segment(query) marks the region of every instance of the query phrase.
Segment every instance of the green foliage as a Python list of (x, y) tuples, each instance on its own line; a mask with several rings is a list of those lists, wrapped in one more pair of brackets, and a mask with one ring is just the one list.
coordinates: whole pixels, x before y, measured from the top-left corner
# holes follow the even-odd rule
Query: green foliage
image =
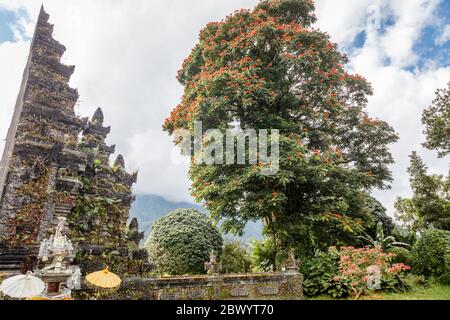
[(427, 135), (427, 142), (423, 145), (429, 149), (438, 150), (440, 158), (450, 154), (450, 81), (447, 89), (441, 89), (436, 92), (436, 97), (431, 106), (424, 111), (422, 121), (426, 128), (424, 133)]
[(334, 298), (342, 298), (348, 296), (349, 288), (345, 282), (341, 281), (334, 281), (334, 277), (339, 273), (338, 264), (339, 256), (331, 252), (317, 252), (315, 256), (312, 258), (307, 259), (301, 262), (300, 271), (304, 276), (303, 288), (305, 296), (312, 297), (322, 295), (328, 295)]
[(228, 129), (278, 129), (280, 133), (280, 160), (278, 174), (271, 176), (262, 174), (261, 169), (272, 169), (274, 164), (266, 163), (260, 157), (258, 165), (197, 165), (193, 160), (190, 171), (193, 195), (200, 202), (204, 202), (215, 220), (225, 220), (225, 230), (238, 234), (248, 221), (262, 220), (266, 222), (268, 235), (277, 237), (277, 247), (284, 249), (291, 247), (301, 247), (300, 251), (312, 254), (316, 248), (324, 249), (333, 244), (353, 244), (368, 218), (364, 199), (373, 187), (385, 188), (393, 178), (388, 166), (394, 162), (388, 146), (399, 138), (386, 122), (369, 117), (366, 110), (367, 98), (372, 92), (370, 85), (362, 76), (349, 74), (345, 69), (347, 59), (330, 40), (328, 35), (312, 28), (314, 5), (310, 0), (280, 0), (276, 1), (264, 1), (253, 10), (240, 10), (218, 23), (210, 23), (201, 31), (200, 40), (184, 63), (177, 77), (184, 87), (184, 97), (165, 122), (163, 128), (171, 134), (178, 129), (186, 129), (193, 133), (195, 121), (202, 121), (203, 130), (217, 129), (224, 133)]
[[(438, 300), (442, 300), (447, 301), (450, 296), (450, 286), (441, 285), (433, 283), (431, 283), (422, 276), (418, 276), (409, 274), (403, 279), (410, 289), (408, 292), (400, 292), (396, 293), (388, 292), (376, 292), (370, 293), (366, 296), (361, 297), (361, 299), (366, 300)], [(327, 296), (319, 296), (318, 298), (314, 298), (314, 300), (321, 300), (325, 299), (329, 300), (331, 298)]]
[(222, 251), (222, 254), (220, 258), (223, 273), (246, 273), (252, 271), (252, 263), (249, 252), (245, 246), (239, 241), (229, 241), (224, 244)]
[(280, 264), (277, 258), (278, 257), (277, 250), (275, 243), (272, 239), (267, 238), (267, 239), (261, 241), (254, 239), (251, 245), (251, 258), (254, 271), (261, 272), (268, 272), (277, 270), (279, 268)]
[(314, 257), (303, 260), (300, 270), (304, 276), (304, 291), (305, 295), (311, 297), (325, 295), (335, 298), (344, 298), (350, 296), (357, 298), (370, 292), (367, 285), (368, 269), (376, 266), (380, 270), (381, 282), (381, 286), (380, 290), (384, 292), (403, 292), (409, 289), (409, 285), (406, 282), (403, 272), (409, 270), (410, 266), (400, 263), (391, 264), (392, 254), (387, 254), (381, 251), (380, 247), (372, 248), (363, 248), (343, 247), (339, 249), (332, 247), (326, 252), (317, 252)]
[(413, 197), (409, 199), (398, 198), (395, 206), (397, 213), (397, 217), (408, 225), (414, 230), (423, 230), (430, 227), (446, 230), (450, 230), (450, 176), (445, 178), (441, 175), (428, 175), (426, 166), (416, 152), (413, 152), (411, 156), (411, 163), (408, 171), (411, 177), (410, 180), (413, 193)]
[(38, 158), (22, 162), (22, 166), (33, 168), (33, 175), (28, 172), (24, 173), (25, 179), (20, 187), (18, 187), (15, 191), (22, 200), (22, 205), (16, 208), (16, 215), (9, 220), (9, 224), (5, 234), (4, 234), (7, 246), (35, 245), (40, 231), (40, 223), (45, 211), (44, 204), (48, 201), (49, 181), (51, 174), (48, 163), (44, 159)]
[(387, 248), (387, 253), (390, 253), (395, 255), (396, 256), (391, 259), (395, 263), (402, 263), (409, 266), (412, 266), (414, 262), (414, 258), (413, 253), (409, 250), (403, 247), (395, 247), (395, 246), (388, 249)]
[(450, 286), (450, 272), (446, 272), (448, 273), (443, 274), (436, 279), (438, 283), (442, 284), (443, 285)]
[(407, 243), (412, 247), (417, 241), (417, 233), (414, 231), (410, 229), (399, 226), (395, 226), (394, 230), (392, 235), (399, 241), (402, 242)]
[(207, 217), (196, 210), (192, 209), (178, 209), (156, 221), (153, 226), (149, 237), (146, 244), (150, 261), (156, 265), (157, 271), (161, 274), (181, 275), (186, 274), (205, 274), (204, 263), (208, 261), (210, 252), (213, 250), (220, 254), (222, 249), (222, 237), (218, 230), (209, 222)]
[(142, 276), (148, 270), (145, 270), (144, 261), (141, 259), (130, 259), (125, 251), (120, 252), (112, 248), (104, 248), (100, 253), (94, 254), (84, 251), (79, 251), (76, 256), (74, 263), (80, 266), (81, 270), (85, 274), (101, 270), (107, 267), (113, 272), (122, 276), (138, 275)]
[[(450, 274), (450, 232), (442, 230), (427, 230), (420, 238), (413, 249), (414, 260), (413, 269), (415, 273), (427, 276), (440, 277)], [(444, 276), (441, 280), (445, 280)]]
[(128, 226), (127, 235), (128, 240), (136, 244), (137, 246), (144, 238), (144, 232), (140, 232), (139, 229), (139, 224), (137, 218), (133, 218)]
[(385, 251), (390, 248), (395, 247), (403, 246), (404, 247), (410, 247), (409, 243), (397, 242), (396, 239), (392, 236), (388, 236), (386, 237), (384, 233), (383, 223), (379, 221), (376, 227), (376, 237), (374, 238), (366, 234), (366, 236), (360, 236), (361, 239), (364, 240), (369, 243), (372, 247), (380, 246), (383, 251)]
[[(403, 272), (410, 271), (411, 267), (401, 263), (391, 264), (392, 254), (384, 253), (379, 245), (372, 248), (368, 247), (363, 248), (345, 247), (341, 247), (339, 250), (335, 248), (330, 248), (330, 251), (339, 255), (339, 274), (332, 279), (336, 281), (343, 281), (349, 285), (349, 295), (357, 299), (371, 290), (376, 289), (385, 291), (396, 292), (407, 290), (408, 287), (404, 281)], [(378, 276), (381, 281), (381, 288), (368, 288), (368, 280), (371, 276), (375, 281)]]
[(411, 290), (411, 286), (407, 283), (406, 278), (406, 276), (402, 274), (396, 274), (398, 275), (393, 275), (386, 277), (382, 277), (381, 282), (382, 291), (388, 293), (399, 293), (406, 292), (410, 290)]
[(392, 218), (387, 215), (387, 210), (378, 200), (371, 196), (369, 196), (367, 200), (367, 207), (373, 220), (373, 224), (369, 225), (366, 231), (371, 237), (376, 237), (376, 226), (380, 221), (383, 225), (383, 231), (385, 236), (392, 236), (395, 229), (395, 224)]

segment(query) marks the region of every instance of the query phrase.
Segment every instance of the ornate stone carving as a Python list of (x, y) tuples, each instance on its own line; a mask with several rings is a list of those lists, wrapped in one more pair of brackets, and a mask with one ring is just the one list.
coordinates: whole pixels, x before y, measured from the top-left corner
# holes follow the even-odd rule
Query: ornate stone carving
[(295, 254), (293, 249), (290, 249), (289, 253), (288, 258), (285, 263), (285, 270), (288, 272), (298, 272), (299, 263), (300, 262), (296, 259)]
[(220, 273), (222, 267), (221, 263), (218, 262), (218, 258), (217, 254), (213, 249), (210, 253), (209, 260), (208, 262), (205, 262), (205, 270), (206, 270), (208, 275), (216, 275)]
[(35, 273), (43, 280), (46, 285), (46, 290), (43, 296), (44, 298), (55, 299), (70, 298), (71, 294), (71, 289), (79, 289), (81, 285), (81, 273), (79, 267), (70, 265), (74, 258), (76, 253), (74, 249), (71, 240), (64, 234), (66, 227), (66, 218), (62, 217), (58, 217), (59, 222), (53, 235), (48, 239), (43, 240), (40, 246), (38, 257), (45, 267)]

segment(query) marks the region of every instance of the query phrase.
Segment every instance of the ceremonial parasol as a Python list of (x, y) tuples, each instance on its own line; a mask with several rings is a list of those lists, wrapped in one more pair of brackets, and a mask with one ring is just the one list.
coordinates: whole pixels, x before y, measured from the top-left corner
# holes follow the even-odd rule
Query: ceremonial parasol
[(4, 294), (12, 298), (17, 298), (22, 299), (35, 297), (40, 295), (44, 292), (45, 288), (44, 282), (40, 279), (34, 276), (32, 272), (29, 272), (25, 275), (19, 275), (11, 277), (3, 281), (0, 287), (0, 291)]
[(112, 291), (116, 290), (120, 287), (121, 281), (120, 277), (115, 274), (111, 272), (107, 268), (103, 270), (92, 273), (87, 275), (85, 281), (88, 286), (101, 291), (107, 291), (111, 290)]

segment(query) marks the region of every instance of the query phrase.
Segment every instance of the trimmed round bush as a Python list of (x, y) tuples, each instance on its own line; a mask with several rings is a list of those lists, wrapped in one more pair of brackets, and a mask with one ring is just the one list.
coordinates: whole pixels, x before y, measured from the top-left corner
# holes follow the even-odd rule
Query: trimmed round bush
[(413, 249), (414, 262), (413, 267), (414, 272), (426, 276), (432, 276), (438, 278), (449, 273), (450, 271), (450, 232), (442, 230), (427, 230), (417, 242)]
[(220, 255), (223, 242), (222, 236), (216, 227), (213, 226), (205, 215), (194, 209), (178, 209), (156, 221), (153, 226), (149, 237), (146, 243), (146, 248), (149, 254), (149, 260), (156, 265), (157, 271), (162, 274), (178, 275), (193, 274), (205, 274), (204, 263), (209, 261), (209, 254), (213, 249)]

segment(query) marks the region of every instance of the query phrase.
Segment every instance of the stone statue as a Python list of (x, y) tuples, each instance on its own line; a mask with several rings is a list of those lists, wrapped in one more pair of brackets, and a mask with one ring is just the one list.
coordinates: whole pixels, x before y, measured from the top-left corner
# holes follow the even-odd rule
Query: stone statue
[(216, 275), (220, 273), (222, 267), (221, 263), (218, 262), (218, 258), (217, 253), (213, 250), (210, 252), (209, 261), (204, 264), (206, 270), (208, 275)]
[(37, 271), (37, 275), (43, 280), (46, 285), (46, 290), (42, 295), (43, 298), (57, 300), (71, 297), (71, 290), (81, 288), (81, 273), (79, 267), (70, 265), (75, 256), (75, 251), (70, 240), (63, 234), (65, 230), (66, 218), (62, 217), (58, 217), (58, 223), (54, 235), (42, 242), (39, 250), (38, 259), (44, 263), (44, 268)]
[(73, 290), (77, 289), (75, 290), (81, 289), (81, 272), (80, 267), (76, 266), (73, 266), (72, 269), (72, 274), (70, 278), (68, 279), (66, 284), (68, 289)]
[[(64, 229), (65, 225), (66, 218), (58, 217), (59, 222), (56, 228), (55, 234), (50, 237), (51, 238), (42, 242), (39, 250), (38, 259), (45, 263), (46, 265), (39, 273), (50, 272), (58, 273), (63, 272), (71, 272), (68, 269), (67, 271), (66, 260), (72, 261), (75, 256), (74, 248), (70, 240), (65, 235), (64, 237), (62, 233)], [(52, 262), (48, 264), (49, 258), (53, 258)]]
[(288, 255), (288, 258), (285, 264), (285, 270), (289, 272), (298, 272), (299, 262), (295, 257), (295, 254), (293, 249), (291, 248)]

